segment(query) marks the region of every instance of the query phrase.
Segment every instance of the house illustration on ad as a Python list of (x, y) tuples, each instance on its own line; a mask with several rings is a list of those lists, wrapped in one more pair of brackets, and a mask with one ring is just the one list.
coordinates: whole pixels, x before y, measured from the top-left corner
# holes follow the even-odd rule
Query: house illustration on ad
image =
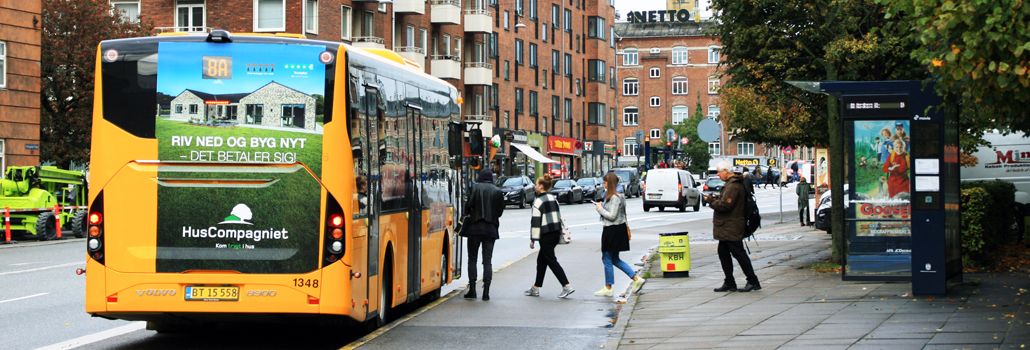
[(272, 81), (249, 93), (214, 94), (190, 89), (183, 90), (170, 102), (171, 108), (170, 119), (198, 124), (215, 125), (253, 125), (271, 127), (286, 127), (312, 130), (316, 130), (316, 99), (312, 96), (274, 81)]

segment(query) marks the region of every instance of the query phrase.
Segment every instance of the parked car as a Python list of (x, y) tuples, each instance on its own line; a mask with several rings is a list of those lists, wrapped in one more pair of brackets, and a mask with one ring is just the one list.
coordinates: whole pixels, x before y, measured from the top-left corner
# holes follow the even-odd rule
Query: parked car
[(583, 197), (587, 200), (596, 201), (602, 199), (603, 191), (603, 182), (600, 178), (592, 177), (579, 178), (576, 182), (582, 189)]
[(525, 208), (527, 205), (531, 205), (535, 197), (535, 187), (532, 181), (526, 176), (505, 177), (499, 182), (499, 186), (504, 194), (505, 204), (510, 204), (517, 205), (521, 208)]
[(549, 192), (555, 195), (559, 202), (564, 202), (568, 204), (578, 203), (582, 203), (584, 199), (582, 188), (574, 181), (569, 179), (560, 179), (562, 180), (557, 180), (552, 188)]
[(619, 178), (619, 185), (620, 193), (623, 193), (628, 198), (635, 196), (640, 197), (642, 192), (641, 189), (641, 184), (640, 177), (636, 169), (632, 168), (617, 168), (612, 170)]
[[(831, 233), (831, 210), (832, 204), (831, 195), (831, 191), (827, 189), (821, 196), (818, 205), (816, 206), (814, 222), (815, 228), (821, 230)], [(844, 198), (845, 210), (847, 210), (849, 203), (849, 188), (848, 184), (844, 184)]]
[(645, 212), (656, 206), (661, 212), (667, 207), (674, 207), (684, 212), (688, 206), (692, 206), (694, 211), (699, 211), (701, 204), (701, 194), (697, 187), (701, 186), (688, 171), (670, 168), (663, 169), (651, 169), (647, 175), (647, 180), (643, 189), (643, 208)]
[(703, 199), (705, 195), (706, 196), (716, 194), (714, 195), (720, 194), (726, 182), (717, 177), (709, 177), (704, 183), (702, 189), (702, 205), (707, 206), (708, 203)]

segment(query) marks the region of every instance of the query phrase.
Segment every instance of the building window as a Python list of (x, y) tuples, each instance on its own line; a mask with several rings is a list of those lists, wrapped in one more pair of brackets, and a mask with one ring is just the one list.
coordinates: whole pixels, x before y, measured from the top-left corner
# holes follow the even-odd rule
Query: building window
[(175, 114), (182, 114), (183, 112), (183, 105), (181, 104), (175, 104), (173, 110)]
[(522, 16), (523, 14), (523, 0), (515, 0), (515, 11), (517, 16)]
[(567, 32), (571, 32), (572, 18), (572, 14), (571, 10), (567, 9), (565, 9), (564, 14), (564, 30)]
[(537, 13), (537, 0), (529, 0), (529, 17), (531, 20), (535, 20), (538, 18)]
[(649, 69), (649, 77), (652, 78), (659, 78), (660, 76), (660, 69), (656, 67), (653, 67)]
[(443, 45), (441, 54), (446, 58), (450, 58), (451, 46), (451, 36), (447, 34), (444, 34), (442, 38), (442, 43)]
[(688, 79), (685, 77), (674, 77), (672, 80), (672, 95), (688, 95)]
[(415, 47), (416, 43), (415, 42), (415, 27), (408, 24), (405, 28), (404, 45), (408, 47)]
[(515, 88), (515, 113), (520, 115), (523, 111), (523, 89), (521, 88)]
[(498, 56), (497, 33), (491, 33), (490, 37), (490, 57), (495, 58), (499, 57)]
[(588, 124), (597, 125), (606, 125), (606, 120), (607, 108), (605, 104), (601, 103), (588, 103)]
[(623, 80), (623, 96), (635, 96), (639, 94), (639, 81), (635, 78), (627, 78)]
[(679, 125), (686, 121), (689, 117), (688, 112), (689, 108), (686, 106), (674, 106), (672, 109), (672, 123), (675, 125)]
[(503, 14), (503, 28), (504, 30), (508, 30), (509, 28), (509, 13), (508, 11), (504, 11)]
[(602, 83), (606, 83), (606, 75), (607, 71), (606, 62), (602, 60), (588, 60), (588, 81), (597, 81)]
[(720, 86), (720, 82), (718, 78), (719, 77), (709, 77), (708, 80), (708, 94), (718, 94)]
[(140, 8), (140, 1), (136, 0), (132, 1), (112, 1), (111, 3), (114, 12), (115, 10), (122, 18), (128, 22), (135, 23), (139, 22)]
[(623, 50), (623, 66), (634, 66), (639, 65), (639, 56), (638, 49), (632, 48)]
[(614, 26), (610, 26), (612, 27), (609, 27), (609, 44), (611, 48), (615, 48), (615, 41), (616, 37), (615, 33)]
[(557, 73), (559, 72), (560, 68), (560, 56), (561, 58), (559, 51), (555, 50), (552, 50), (552, 72), (556, 74)]
[(553, 119), (558, 120), (560, 117), (560, 100), (558, 96), (553, 95), (551, 103), (552, 107), (552, 115)]
[(250, 124), (262, 124), (263, 114), (263, 104), (245, 104), (245, 123)]
[(720, 107), (717, 105), (712, 104), (708, 106), (708, 113), (707, 115), (709, 118), (717, 120), (720, 114)]
[(305, 31), (310, 33), (317, 34), (318, 32), (318, 0), (306, 0), (304, 12), (305, 12)]
[(254, 27), (255, 31), (285, 31), (285, 0), (255, 0), (254, 15)]
[(672, 50), (672, 64), (677, 65), (683, 65), (688, 64), (688, 51), (686, 47), (674, 47)]
[(659, 107), (661, 103), (660, 102), (660, 97), (656, 96), (652, 96), (651, 98), (650, 96), (650, 104), (648, 104), (652, 107)]
[(716, 46), (713, 46), (708, 48), (708, 63), (715, 64), (719, 63), (720, 59), (720, 52), (721, 48)]
[(380, 2), (378, 5), (378, 11), (382, 13), (386, 13), (387, 11), (387, 3), (385, 2)]
[(571, 54), (565, 54), (564, 58), (565, 58), (564, 62), (565, 66), (565, 75), (569, 77), (573, 76), (572, 75), (572, 58)]
[(625, 107), (623, 114), (623, 126), (635, 126), (639, 125), (639, 111), (637, 107)]
[(356, 36), (363, 37), (367, 37), (374, 36), (374, 12), (370, 11), (362, 11), (362, 16), (360, 17), (359, 26), (357, 27), (358, 31)]
[(754, 155), (755, 149), (755, 144), (753, 143), (746, 142), (742, 142), (737, 144), (737, 155)]
[(545, 23), (541, 23), (540, 31), (539, 31), (541, 36), (542, 42), (547, 42), (547, 33), (549, 32), (547, 28), (547, 24)]
[(506, 60), (504, 62), (504, 79), (506, 80), (510, 80), (510, 61)]
[(529, 94), (529, 114), (533, 116), (537, 116), (538, 114), (538, 93), (535, 91), (530, 91)]
[(0, 88), (5, 88), (6, 86), (7, 61), (6, 58), (6, 42), (0, 41)]
[(425, 29), (420, 29), (419, 47), (421, 48), (423, 53), (428, 53), (428, 31)]
[(565, 99), (564, 102), (564, 120), (567, 121), (571, 121), (572, 119), (572, 100), (570, 99)]
[(609, 68), (609, 84), (611, 89), (615, 89), (616, 87), (616, 78), (615, 67), (613, 66)]
[(530, 42), (529, 47), (529, 67), (534, 68), (538, 67), (537, 50), (537, 45)]
[(552, 5), (552, 23), (553, 27), (558, 28), (561, 19), (560, 16), (560, 9), (558, 5)]
[(656, 139), (660, 139), (662, 136), (662, 130), (660, 129), (654, 128), (656, 129), (650, 129), (649, 132), (650, 139), (654, 140)]
[(341, 6), (341, 38), (345, 40), (350, 40), (352, 31), (351, 24), (351, 8), (346, 6)]
[(588, 38), (595, 38), (601, 40), (605, 40), (607, 34), (608, 28), (606, 24), (606, 20), (601, 17), (589, 17), (588, 22)]
[(495, 110), (498, 109), (499, 105), (498, 89), (498, 84), (493, 84), (491, 90), (490, 88), (491, 109)]
[(710, 155), (717, 156), (721, 155), (721, 143), (719, 142), (708, 142), (708, 147)]
[(624, 139), (623, 148), (623, 153), (622, 151), (623, 156), (636, 156), (639, 146), (635, 137), (629, 137)]
[(516, 65), (523, 65), (523, 41), (520, 39), (516, 39), (515, 42), (515, 59)]
[(199, 1), (179, 0), (176, 5), (176, 10), (175, 23), (176, 31), (185, 32), (201, 32), (205, 31), (205, 10), (203, 0)]
[(190, 104), (189, 107), (189, 113), (190, 115), (194, 115), (198, 114), (199, 110), (199, 106), (196, 104)]

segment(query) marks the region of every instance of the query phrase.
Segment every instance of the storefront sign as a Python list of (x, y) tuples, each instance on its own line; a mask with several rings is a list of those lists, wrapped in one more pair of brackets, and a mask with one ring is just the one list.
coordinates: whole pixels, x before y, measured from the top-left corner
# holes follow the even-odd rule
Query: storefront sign
[(518, 130), (520, 131), (514, 131), (513, 133), (513, 137), (512, 142), (516, 143), (520, 143), (524, 144), (528, 143), (528, 136), (526, 132), (524, 131)]
[(760, 164), (760, 160), (757, 158), (734, 158), (733, 163), (734, 166), (756, 166)]
[(577, 140), (573, 138), (560, 137), (556, 136), (548, 136), (548, 152), (553, 154), (572, 155), (576, 155), (576, 146)]
[(630, 11), (627, 16), (630, 23), (641, 23), (664, 22), (688, 22), (691, 20), (690, 11), (683, 9), (678, 10), (663, 10), (641, 11)]
[(614, 154), (616, 151), (616, 145), (612, 144), (604, 144), (604, 153), (609, 154)]

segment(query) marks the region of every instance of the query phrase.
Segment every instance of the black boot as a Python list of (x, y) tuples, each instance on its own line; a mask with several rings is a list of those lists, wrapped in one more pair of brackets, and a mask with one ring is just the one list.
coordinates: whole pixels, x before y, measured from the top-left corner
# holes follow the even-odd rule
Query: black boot
[(468, 290), (464, 296), (465, 299), (474, 299), (478, 296), (477, 295), (475, 287), (476, 282), (470, 282), (468, 286)]
[(482, 300), (487, 301), (491, 300), (490, 299), (489, 292), (490, 286), (490, 282), (484, 282), (483, 287), (483, 289)]
[(731, 281), (724, 281), (724, 284), (720, 287), (713, 290), (715, 292), (725, 292), (738, 290), (735, 283)]
[(739, 292), (747, 292), (761, 290), (762, 287), (758, 281), (753, 281), (755, 282), (749, 282), (742, 288), (736, 290)]

